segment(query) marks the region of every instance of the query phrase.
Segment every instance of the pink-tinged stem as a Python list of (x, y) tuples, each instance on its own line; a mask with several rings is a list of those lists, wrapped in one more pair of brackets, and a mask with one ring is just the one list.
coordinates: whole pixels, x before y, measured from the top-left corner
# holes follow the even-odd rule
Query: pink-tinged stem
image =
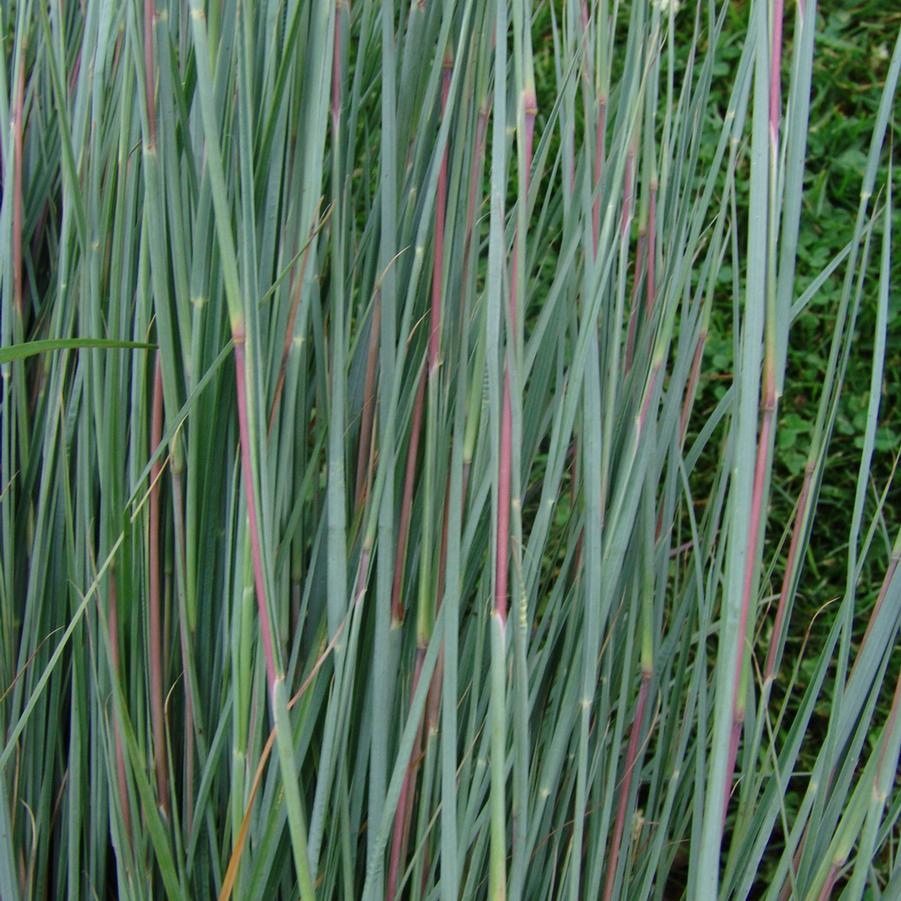
[[(524, 112), (524, 170), (523, 175), (524, 193), (527, 203), (530, 185), (535, 121), (537, 114), (537, 99), (533, 91), (525, 91), (523, 96)], [(514, 323), (516, 311), (514, 306), (512, 310)]]
[[(234, 884), (248, 832), (249, 823), (255, 799), (277, 736), (276, 728), (273, 726), (263, 747), (250, 788), (249, 798), (231, 855), (222, 888), (219, 895), (219, 901), (228, 901), (232, 896), (231, 888)], [(299, 688), (288, 700), (286, 705), (288, 712), (294, 708), (317, 677), (322, 667), (334, 650), (350, 618), (344, 618), (326, 646), (315, 660), (310, 671)], [(364, 542), (359, 562), (353, 609), (355, 613), (364, 596), (370, 561), (370, 546)], [(255, 729), (256, 703), (254, 694), (251, 710), (249, 734), (253, 734)]]
[(640, 305), (639, 294), (640, 280), (644, 262), (645, 249), (647, 238), (646, 233), (641, 229), (638, 239), (631, 300), (631, 307), (624, 364), (626, 374), (630, 371), (634, 352), (635, 335), (637, 327), (638, 310)]
[[(193, 698), (189, 689), (185, 693), (184, 730), (185, 728), (184, 763), (184, 820), (186, 833), (190, 834), (193, 829), (194, 797), (194, 721)], [(186, 649), (183, 636), (183, 656), (186, 652)], [(184, 625), (181, 632), (185, 631)]]
[[(120, 808), (127, 840), (131, 844), (131, 826), (124, 753), (119, 718), (114, 716), (114, 735), (116, 758), (117, 781), (118, 787)], [(111, 654), (111, 661), (114, 679), (118, 682), (120, 678), (121, 666), (119, 648), (119, 634), (117, 600), (117, 592), (115, 570), (111, 568), (109, 583), (108, 614), (108, 625)]]
[[(444, 659), (444, 648), (442, 644), (431, 682), (427, 705), (427, 718), (429, 733), (435, 735), (438, 731)], [(446, 566), (450, 502), (450, 474), (448, 474), (446, 484), (444, 509), (442, 523), (442, 535), (440, 544), (436, 601), (436, 611), (440, 609), (443, 600)]]
[(270, 693), (273, 688), (277, 674), (266, 591), (256, 505), (256, 494), (253, 480), (249, 430), (247, 418), (247, 407), (245, 377), (245, 335), (243, 324), (238, 324), (232, 331), (235, 350), (236, 383), (243, 481), (249, 521), (252, 561), (260, 622), (260, 628)]
[[(807, 837), (809, 826), (809, 822), (805, 828), (792, 859), (791, 872), (796, 875), (798, 870), (805, 842)], [(792, 882), (791, 878), (787, 878), (780, 892), (779, 901), (788, 901), (792, 891)]]
[[(155, 770), (159, 805), (165, 816), (169, 815), (169, 795), (163, 700), (163, 683), (164, 679), (161, 626), (160, 543), (160, 487), (162, 463), (159, 457), (152, 465), (150, 474), (151, 482), (149, 501), (149, 597), (148, 602), (151, 712)], [(157, 351), (154, 378), (152, 404), (150, 445), (153, 453), (160, 447), (162, 432), (162, 376), (160, 355)]]
[(896, 544), (892, 555), (876, 601), (870, 615), (865, 632), (858, 650), (851, 672), (851, 678), (871, 634), (885, 598), (890, 584), (893, 578), (901, 556), (901, 542)]
[(442, 524), (442, 535), (439, 553), (437, 605), (439, 609), (443, 598), (445, 579), (448, 538), (449, 516), (451, 497), (451, 482), (450, 473), (448, 473), (445, 492), (445, 500)]
[[(394, 901), (401, 864), (405, 858), (409, 821), (412, 815), (412, 803), (422, 737), (422, 721), (420, 720), (418, 731), (404, 779), (394, 819), (386, 898), (390, 901)], [(410, 699), (411, 704), (420, 680), (424, 654), (418, 648), (413, 679), (411, 686)]]
[(818, 901), (829, 901), (839, 872), (839, 866), (835, 863), (833, 863), (830, 868), (826, 880), (818, 897)]
[[(439, 374), (441, 329), (444, 231), (446, 212), (448, 147), (445, 143), (440, 166), (435, 214), (435, 241), (432, 274), (431, 317), (428, 356), (429, 396), (431, 405)], [(400, 800), (395, 815), (388, 879), (388, 899), (394, 899), (401, 864), (406, 858), (409, 833), (413, 817), (413, 806), (416, 789), (419, 751), (423, 736), (423, 722), (420, 718), (416, 744), (406, 771)], [(404, 553), (412, 498), (412, 480), (411, 461), (415, 469), (415, 456), (421, 417), (423, 378), (420, 378), (414, 413), (414, 434), (411, 438), (411, 452), (408, 456), (408, 469), (405, 480), (404, 503), (406, 510), (402, 511), (402, 525), (404, 529)], [(441, 102), (441, 116), (445, 117), (453, 66), (452, 58), (448, 55), (444, 59)], [(410, 698), (411, 703), (420, 679), (426, 647), (418, 636), (416, 668)], [(395, 588), (399, 595), (404, 554), (398, 553), (395, 567)], [(432, 697), (436, 685), (434, 675), (429, 687), (429, 709), (439, 702)]]
[[(763, 413), (757, 445), (757, 461), (754, 468), (754, 482), (742, 594), (735, 664), (735, 685), (732, 698), (732, 731), (729, 738), (729, 755), (726, 768), (726, 780), (723, 787), (723, 823), (728, 811), (739, 741), (744, 717), (744, 699), (739, 697), (751, 599), (764, 498), (764, 487), (769, 459), (770, 434), (776, 409), (776, 380), (771, 344), (768, 340), (767, 360), (765, 364)], [(782, 60), (782, 0), (776, 0), (773, 12), (773, 35), (771, 48), (769, 121), (771, 160), (773, 168), (777, 165), (779, 151), (780, 67)], [(770, 656), (778, 640), (775, 638), (770, 650)]]
[(111, 69), (111, 73), (117, 73), (121, 56), (121, 51), (124, 38), (124, 30), (119, 30), (115, 41), (114, 46)]
[(444, 658), (444, 651), (441, 647), (431, 681), (427, 703), (427, 719), (428, 731), (430, 735), (437, 735), (439, 728), (439, 720), (441, 699)]
[(273, 397), (268, 426), (268, 433), (271, 434), (272, 429), (280, 402), (286, 376), (287, 361), (293, 337), (295, 322), (299, 307), (306, 270), (313, 242), (311, 237), (303, 253), (299, 273), (294, 274), (292, 288), (292, 303), (287, 322), (278, 378)]
[(619, 792), (619, 800), (603, 897), (605, 901), (610, 901), (613, 895), (616, 875), (633, 773), (637, 761), (639, 742), (651, 677), (651, 672), (643, 671), (628, 747), (625, 770)]
[[(406, 862), (408, 855), (409, 840), (414, 818), (414, 810), (419, 767), (422, 759), (425, 739), (424, 733), (425, 725), (424, 720), (419, 721), (416, 742), (414, 748), (414, 756), (410, 759), (408, 791), (405, 801), (404, 817), (402, 832), (402, 841), (400, 851), (400, 862)], [(417, 650), (417, 654), (424, 660), (425, 652)]]
[[(691, 369), (684, 396), (679, 425), (680, 445), (684, 444), (688, 425), (695, 398), (707, 335), (707, 326), (701, 328), (697, 341)], [(663, 518), (663, 510), (661, 507), (658, 516), (656, 535), (658, 538), (662, 530)]]
[(375, 401), (375, 380), (380, 328), (380, 297), (376, 297), (370, 331), (366, 374), (365, 379), (357, 463), (355, 498), (356, 510), (362, 510), (369, 487), (367, 475), (370, 471), (369, 464), (373, 439), (373, 425)]
[[(883, 737), (878, 759), (876, 774), (876, 780), (879, 780), (879, 773), (883, 770), (885, 763), (885, 756), (888, 750), (889, 742), (890, 737), (894, 731), (896, 722), (901, 708), (901, 672), (896, 682), (896, 685), (889, 716), (883, 731)], [(874, 786), (874, 791), (878, 790), (878, 781)]]
[[(444, 645), (439, 650), (438, 658), (431, 680), (427, 702), (427, 726), (429, 735), (437, 735), (439, 730), (439, 721), (442, 693), (444, 658)], [(443, 600), (448, 534), (450, 499), (450, 475), (448, 475), (446, 486), (442, 530), (442, 536), (440, 545), (436, 602), (436, 611), (440, 609)], [(423, 879), (425, 879), (428, 869), (428, 863), (423, 870)]]
[(22, 263), (23, 199), (24, 109), (24, 86), (25, 82), (24, 55), (22, 52), (18, 72), (18, 88), (16, 95), (13, 124), (14, 151), (13, 166), (13, 231), (12, 240), (14, 300), (15, 308), (21, 321), (24, 315), (23, 298), (23, 268)]
[[(446, 141), (442, 156), (438, 184), (438, 189), (435, 213), (435, 239), (432, 278), (432, 299), (429, 350), (429, 377), (433, 378), (440, 364), (441, 315), (442, 307), (443, 253), (446, 211), (448, 146)], [(453, 65), (447, 57), (444, 61), (441, 100), (442, 118), (445, 116)]]
[(412, 417), (411, 434), (406, 463), (405, 478), (401, 507), (392, 591), (392, 623), (396, 625), (403, 622), (405, 612), (402, 595), (406, 551), (412, 508), (412, 498), (415, 485), (415, 476), (424, 404), (425, 376), (423, 370), (420, 370)]
[(354, 603), (355, 610), (361, 604), (365, 594), (366, 584), (368, 576), (371, 553), (371, 549), (370, 545), (364, 542), (361, 552)]
[(644, 430), (647, 417), (661, 367), (661, 363), (655, 363), (651, 371), (638, 421), (638, 436), (640, 437)]
[(151, 148), (156, 146), (156, 124), (154, 80), (154, 52), (153, 31), (155, 15), (155, 7), (154, 0), (144, 0), (144, 51), (145, 73), (145, 95), (149, 129), (149, 144)]
[(765, 401), (758, 443), (748, 536), (736, 659), (733, 699), (733, 730), (730, 745), (730, 760), (727, 768), (723, 802), (724, 816), (729, 800), (738, 740), (744, 715), (743, 702), (739, 695), (748, 617), (758, 545), (764, 498), (764, 487), (769, 456), (770, 436), (776, 404), (775, 378), (772, 369), (772, 361), (768, 360), (766, 365), (765, 388)]
[(593, 216), (593, 246), (596, 257), (598, 248), (600, 224), (600, 187), (605, 157), (605, 141), (607, 102), (606, 97), (600, 97), (598, 104), (598, 115), (594, 164), (594, 191)]
[(74, 61), (71, 75), (68, 84), (69, 94), (70, 98), (74, 95), (75, 87), (77, 83), (80, 70), (81, 58), (81, 48), (79, 48)]
[[(461, 285), (467, 285), (473, 238), (477, 192), (480, 184), (480, 173), (485, 150), (485, 141), (490, 104), (486, 102), (480, 110), (478, 118), (476, 144), (469, 175), (470, 183), (467, 207), (465, 241), (461, 280)], [(465, 507), (471, 462), (466, 460), (464, 455), (462, 478), (461, 502)], [(465, 304), (460, 304), (460, 312), (462, 318), (465, 308)]]
[(462, 284), (466, 284), (472, 248), (477, 195), (480, 182), (479, 175), (485, 150), (487, 125), (490, 107), (487, 102), (479, 112), (477, 124), (476, 144), (470, 168), (469, 182), (470, 186), (467, 205), (466, 224), (466, 235), (462, 273)]
[(632, 214), (633, 190), (633, 180), (636, 150), (635, 150), (634, 140), (630, 145), (627, 154), (625, 174), (624, 193), (624, 199), (621, 222), (621, 233), (623, 237), (627, 237)]
[[(150, 524), (150, 624), (151, 709), (156, 777), (160, 808), (165, 816), (169, 815), (169, 796), (163, 702), (163, 669), (160, 612), (159, 500), (162, 463), (158, 460), (151, 469)], [(145, 100), (149, 127), (149, 147), (156, 148), (156, 120), (154, 96), (154, 60), (153, 29), (155, 14), (154, 0), (145, 0), (144, 11)], [(154, 381), (151, 433), (151, 446), (154, 451), (159, 447), (162, 431), (162, 386), (161, 357), (157, 351)]]
[[(179, 629), (185, 689), (184, 730), (185, 737), (184, 758), (184, 820), (186, 832), (191, 833), (193, 825), (194, 745), (193, 670), (190, 664), (190, 648), (189, 625), (187, 621), (187, 610), (185, 616), (179, 616)], [(185, 520), (183, 482), (181, 466), (172, 468), (173, 508), (177, 549), (182, 573), (186, 573), (186, 555), (184, 525)]]
[[(775, 0), (773, 15), (773, 29), (771, 41), (769, 107), (769, 128), (771, 159), (771, 172), (775, 172), (779, 153), (779, 131), (781, 111), (781, 77), (783, 0)], [(764, 684), (769, 684), (775, 665), (775, 657), (783, 622), (789, 589), (793, 578), (799, 533), (804, 518), (811, 471), (809, 466), (806, 470), (794, 526), (775, 620), (773, 636), (767, 658)], [(752, 507), (752, 531), (749, 537), (749, 546), (753, 547), (755, 554), (762, 497), (765, 460), (760, 459), (765, 456), (776, 405), (774, 377), (772, 370), (773, 360), (769, 358), (766, 367), (766, 400), (759, 446)], [(746, 567), (739, 652), (740, 659), (743, 654), (743, 649), (754, 557), (749, 552)], [(726, 800), (733, 770), (730, 766), (726, 788)], [(737, 695), (733, 706), (737, 717), (739, 708)], [(735, 688), (738, 692), (739, 679), (737, 675)], [(724, 800), (724, 819), (728, 801)]]
[(703, 328), (699, 335), (695, 351), (680, 418), (680, 440), (684, 443), (685, 437), (699, 379), (700, 369), (707, 337), (707, 329)]
[(807, 507), (814, 465), (809, 462), (805, 468), (803, 484), (798, 502), (780, 594), (774, 621), (772, 637), (765, 668), (764, 683), (769, 683), (775, 675), (777, 650), (786, 612), (787, 603), (797, 563), (800, 538)]

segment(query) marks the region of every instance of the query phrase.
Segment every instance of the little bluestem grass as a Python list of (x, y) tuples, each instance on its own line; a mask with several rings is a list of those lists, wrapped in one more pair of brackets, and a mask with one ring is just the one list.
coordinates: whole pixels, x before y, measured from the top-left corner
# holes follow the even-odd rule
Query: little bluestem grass
[[(0, 142), (3, 182), (0, 234), (0, 898), (74, 898), (745, 898), (897, 897), (899, 889), (897, 766), (901, 744), (894, 652), (901, 623), (900, 537), (878, 438), (891, 330), (893, 207), (890, 127), (901, 61), (901, 37), (893, 47), (861, 175), (859, 208), (838, 253), (798, 284), (815, 61), (817, 3), (752, 0), (746, 21), (717, 2), (415, 2), (315, 0), (42, 3), (0, 0)], [(840, 595), (816, 599), (827, 628), (803, 615), (815, 590), (818, 515), (849, 367), (872, 347)], [(791, 387), (797, 321), (827, 288), (835, 303), (800, 489), (784, 517), (779, 408)], [(731, 372), (718, 370), (708, 350), (730, 345)], [(702, 410), (695, 402), (714, 377), (721, 390)]]

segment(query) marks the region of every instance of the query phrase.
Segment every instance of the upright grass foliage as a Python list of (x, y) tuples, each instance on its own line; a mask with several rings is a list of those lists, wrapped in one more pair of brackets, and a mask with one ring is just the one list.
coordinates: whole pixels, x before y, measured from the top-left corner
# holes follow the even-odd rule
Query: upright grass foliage
[[(816, 1), (751, 0), (740, 58), (725, 89), (718, 81), (727, 5), (654, 2), (278, 2), (128, 0), (71, 4), (1, 1), (0, 374), (0, 898), (181, 898), (831, 898), (897, 897), (901, 680), (894, 655), (901, 619), (900, 536), (887, 485), (873, 480), (892, 296), (892, 184), (879, 181), (901, 65), (901, 36), (895, 44), (845, 249), (799, 294), (795, 272), (805, 208), (805, 157), (816, 33)], [(783, 657), (787, 638), (810, 632), (794, 611), (817, 547), (818, 496), (830, 478), (828, 450), (864, 305), (875, 309), (868, 408), (848, 521), (846, 586), (841, 598), (821, 598), (827, 639), (806, 642), (807, 666)], [(842, 286), (794, 520), (776, 521), (779, 403), (788, 388), (794, 321), (830, 279)], [(732, 372), (719, 372), (705, 350), (715, 322), (726, 322), (734, 348)], [(715, 377), (725, 387), (714, 409), (694, 409), (700, 385)], [(881, 558), (890, 559), (878, 586), (864, 577)]]

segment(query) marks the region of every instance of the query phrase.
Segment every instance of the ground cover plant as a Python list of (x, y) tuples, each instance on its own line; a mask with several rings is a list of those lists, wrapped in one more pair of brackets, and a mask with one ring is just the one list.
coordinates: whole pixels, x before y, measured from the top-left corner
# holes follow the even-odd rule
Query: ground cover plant
[[(897, 415), (891, 409), (893, 226), (892, 114), (901, 60), (896, 22), (850, 164), (855, 210), (822, 248), (809, 237), (812, 208), (830, 190), (814, 165), (823, 28), (815, 3), (554, 2), (159, 2), (36, 3), (0, 2), (2, 199), (0, 210), (0, 897), (95, 898), (897, 898), (901, 893), (898, 846), (901, 681), (895, 651), (901, 618), (900, 532), (892, 504)], [(823, 590), (817, 528), (842, 531), (838, 595)], [(809, 351), (823, 361), (814, 377), (802, 366)], [(824, 345), (808, 347), (811, 315)]]

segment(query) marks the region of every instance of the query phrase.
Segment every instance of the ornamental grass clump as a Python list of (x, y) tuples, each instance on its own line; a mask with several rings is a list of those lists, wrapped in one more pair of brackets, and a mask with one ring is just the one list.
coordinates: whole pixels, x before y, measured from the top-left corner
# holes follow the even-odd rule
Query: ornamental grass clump
[[(726, 3), (576, 2), (174, 2), (48, 3), (0, 2), (3, 201), (0, 207), (0, 898), (642, 898), (892, 898), (901, 895), (898, 841), (901, 683), (894, 654), (901, 620), (900, 531), (874, 465), (890, 317), (893, 194), (887, 135), (901, 62), (901, 37), (891, 57), (845, 248), (799, 290), (798, 241), (812, 211), (803, 202), (817, 3), (751, 0), (739, 35)], [(848, 511), (845, 591), (819, 600), (828, 628), (814, 632), (796, 602), (813, 588), (820, 492), (830, 479), (830, 447), (849, 365), (860, 362), (859, 312), (874, 310), (868, 401)], [(792, 324), (830, 282), (842, 285), (828, 321), (828, 366), (805, 414), (814, 425), (792, 520), (775, 514), (772, 498), (787, 493), (779, 460), (780, 404), (791, 384)], [(727, 367), (711, 360), (709, 339), (732, 342)], [(738, 38), (742, 49), (728, 66), (721, 49)], [(803, 661), (785, 654), (803, 637)]]

